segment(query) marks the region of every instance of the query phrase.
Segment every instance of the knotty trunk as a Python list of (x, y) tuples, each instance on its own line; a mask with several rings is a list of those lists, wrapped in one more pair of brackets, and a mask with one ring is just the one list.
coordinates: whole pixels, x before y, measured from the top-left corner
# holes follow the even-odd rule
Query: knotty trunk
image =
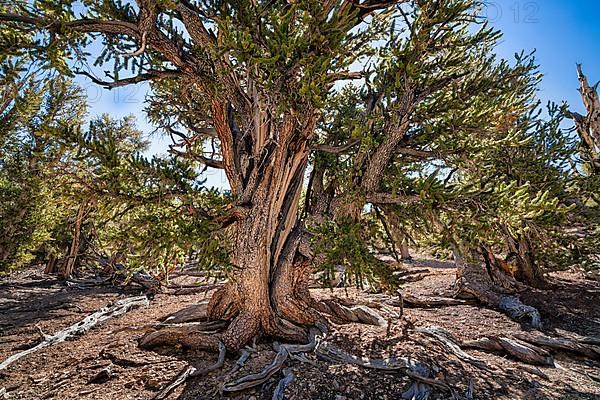
[[(306, 341), (307, 335), (306, 326), (314, 324), (319, 317), (311, 311), (309, 296), (303, 280), (310, 264), (299, 252), (303, 232), (298, 219), (298, 210), (303, 180), (308, 162), (310, 138), (314, 129), (314, 120), (299, 124), (296, 117), (284, 117), (279, 124), (272, 123), (264, 113), (257, 112), (251, 127), (253, 134), (249, 139), (236, 139), (236, 128), (230, 119), (217, 126), (217, 133), (221, 127), (225, 168), (237, 199), (232, 211), (236, 221), (230, 228), (232, 247), (231, 261), (233, 268), (233, 275), (229, 284), (214, 295), (209, 304), (209, 318), (232, 320), (222, 339), (228, 349), (237, 350), (258, 334), (265, 334), (296, 341)], [(233, 132), (230, 143), (226, 139), (229, 132)]]

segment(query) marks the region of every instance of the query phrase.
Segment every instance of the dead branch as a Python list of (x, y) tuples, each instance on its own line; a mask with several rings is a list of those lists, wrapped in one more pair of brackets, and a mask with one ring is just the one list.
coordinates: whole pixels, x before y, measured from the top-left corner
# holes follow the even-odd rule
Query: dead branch
[(489, 369), (489, 366), (484, 361), (470, 355), (460, 348), (459, 341), (455, 338), (447, 331), (439, 327), (431, 326), (433, 327), (418, 328), (416, 332), (421, 332), (434, 338), (443, 344), (445, 348), (451, 352), (461, 360), (469, 363), (481, 369)]
[(463, 344), (464, 347), (473, 348), (495, 352), (503, 352), (511, 356), (516, 359), (528, 364), (546, 366), (554, 366), (554, 361), (548, 352), (541, 348), (519, 341), (520, 340), (504, 337), (488, 337), (469, 342)]
[(594, 345), (563, 338), (554, 338), (539, 334), (535, 335), (531, 334), (522, 334), (518, 333), (513, 336), (520, 340), (531, 344), (548, 348), (553, 350), (571, 352), (587, 358), (596, 359), (600, 359), (600, 346)]
[(113, 305), (105, 307), (98, 311), (86, 317), (79, 322), (53, 335), (47, 337), (40, 343), (34, 347), (8, 357), (5, 361), (0, 364), (0, 370), (3, 370), (16, 361), (43, 348), (62, 342), (70, 338), (84, 333), (97, 324), (106, 320), (123, 314), (134, 308), (141, 306), (145, 306), (149, 304), (148, 299), (144, 296), (138, 296), (116, 301)]
[(173, 390), (185, 382), (188, 378), (196, 369), (191, 366), (187, 366), (167, 385), (156, 394), (153, 399), (158, 400), (162, 400), (166, 398)]

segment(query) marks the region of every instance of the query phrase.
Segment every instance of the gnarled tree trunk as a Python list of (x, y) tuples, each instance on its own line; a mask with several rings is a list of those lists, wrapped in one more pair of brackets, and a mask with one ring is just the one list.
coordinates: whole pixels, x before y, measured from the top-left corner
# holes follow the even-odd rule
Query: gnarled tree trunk
[(597, 91), (598, 83), (594, 86), (590, 86), (586, 76), (583, 73), (581, 65), (577, 64), (577, 69), (580, 85), (580, 91), (584, 105), (588, 114), (584, 116), (575, 112), (568, 112), (567, 116), (575, 121), (577, 132), (581, 140), (581, 146), (586, 159), (590, 162), (591, 171), (595, 174), (600, 174), (600, 99)]
[(312, 313), (306, 299), (305, 277), (309, 263), (298, 251), (303, 239), (303, 232), (298, 220), (298, 210), (303, 180), (308, 162), (309, 144), (314, 128), (314, 118), (310, 117), (301, 125), (295, 115), (289, 115), (279, 119), (277, 123), (271, 122), (271, 115), (257, 110), (250, 128), (254, 131), (251, 139), (239, 137), (239, 131), (231, 118), (225, 118), (221, 108), (215, 110), (215, 125), (223, 143), (224, 165), (237, 200), (232, 212), (236, 221), (230, 228), (232, 247), (231, 261), (233, 268), (233, 275), (230, 282), (213, 296), (209, 304), (208, 315), (214, 319), (224, 319), (232, 321), (221, 339), (229, 350), (238, 350), (259, 333), (296, 341), (306, 341), (307, 333), (305, 326), (317, 323), (317, 313)]

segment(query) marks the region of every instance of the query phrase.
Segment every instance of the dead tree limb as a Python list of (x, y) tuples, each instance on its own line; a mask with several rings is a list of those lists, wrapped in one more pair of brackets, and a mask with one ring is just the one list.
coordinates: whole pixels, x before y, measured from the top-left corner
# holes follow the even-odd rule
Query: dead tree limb
[(563, 351), (572, 353), (592, 359), (600, 359), (600, 347), (596, 345), (583, 343), (584, 342), (578, 342), (574, 340), (562, 338), (554, 338), (539, 334), (522, 334), (518, 333), (513, 336), (524, 342), (558, 351)]
[(462, 344), (466, 348), (474, 348), (494, 352), (502, 352), (507, 354), (518, 360), (528, 364), (544, 366), (550, 366), (554, 367), (554, 361), (550, 354), (545, 350), (541, 348), (518, 340), (513, 338), (501, 337), (497, 337), (493, 336), (484, 338)]
[(158, 400), (162, 400), (166, 398), (172, 391), (185, 382), (188, 378), (196, 369), (191, 366), (187, 366), (167, 385), (156, 394), (152, 399)]
[(417, 331), (432, 337), (443, 344), (445, 348), (451, 352), (461, 360), (471, 364), (482, 369), (489, 369), (489, 366), (484, 361), (470, 355), (463, 350), (461, 348), (458, 340), (452, 336), (449, 332), (439, 327), (432, 327), (418, 328)]

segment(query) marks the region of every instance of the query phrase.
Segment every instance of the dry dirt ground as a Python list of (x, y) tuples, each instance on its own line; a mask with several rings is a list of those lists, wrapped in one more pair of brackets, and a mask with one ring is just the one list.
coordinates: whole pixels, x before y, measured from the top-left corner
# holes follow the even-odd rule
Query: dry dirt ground
[[(469, 350), (469, 354), (485, 361), (491, 367), (485, 371), (462, 361), (445, 349), (440, 343), (418, 331), (418, 327), (439, 326), (463, 340), (476, 339), (487, 336), (502, 336), (532, 330), (529, 326), (511, 320), (502, 313), (474, 305), (461, 305), (429, 309), (421, 308), (405, 309), (401, 317), (389, 318), (402, 310), (392, 307), (385, 308), (391, 324), (389, 328), (355, 324), (333, 326), (327, 340), (349, 353), (372, 358), (385, 358), (391, 356), (409, 356), (433, 367), (437, 379), (453, 389), (436, 388), (430, 399), (590, 399), (600, 399), (600, 362), (562, 353), (553, 353), (556, 367), (531, 367), (502, 355)], [(137, 400), (150, 399), (189, 364), (200, 368), (215, 362), (216, 355), (182, 348), (147, 351), (138, 348), (137, 341), (147, 328), (186, 306), (205, 301), (210, 294), (183, 289), (176, 293), (157, 294), (146, 307), (136, 308), (121, 316), (102, 322), (84, 334), (67, 341), (42, 349), (19, 360), (0, 372), (0, 399), (68, 399)], [(29, 269), (0, 280), (0, 363), (11, 355), (38, 344), (44, 334), (55, 334), (114, 301), (141, 294), (140, 288), (107, 285), (95, 286), (68, 285)], [(307, 353), (305, 361), (288, 360), (286, 365), (296, 377), (285, 391), (285, 399), (324, 399), (339, 400), (362, 399), (400, 399), (412, 381), (400, 372), (387, 373), (346, 364), (334, 364)], [(561, 286), (560, 290), (527, 292), (522, 295), (524, 302), (539, 308), (544, 323), (544, 333), (551, 336), (572, 334), (600, 338), (600, 286), (574, 273), (560, 273), (552, 276)], [(205, 376), (190, 379), (170, 394), (169, 399), (269, 399), (282, 376), (280, 371), (264, 384), (254, 389), (227, 395), (220, 393), (223, 384), (243, 375), (259, 371), (271, 362), (275, 353), (266, 337), (257, 344), (246, 365), (234, 374), (230, 374), (238, 355), (228, 355), (224, 367)], [(417, 258), (408, 268), (429, 270), (423, 280), (406, 284), (402, 290), (415, 296), (451, 296), (455, 270), (451, 263)], [(340, 288), (335, 290), (315, 289), (313, 294), (318, 297), (334, 296), (353, 299), (368, 297), (360, 291)], [(189, 283), (196, 278), (179, 276), (174, 282)], [(111, 371), (104, 376), (98, 374), (102, 370)]]

